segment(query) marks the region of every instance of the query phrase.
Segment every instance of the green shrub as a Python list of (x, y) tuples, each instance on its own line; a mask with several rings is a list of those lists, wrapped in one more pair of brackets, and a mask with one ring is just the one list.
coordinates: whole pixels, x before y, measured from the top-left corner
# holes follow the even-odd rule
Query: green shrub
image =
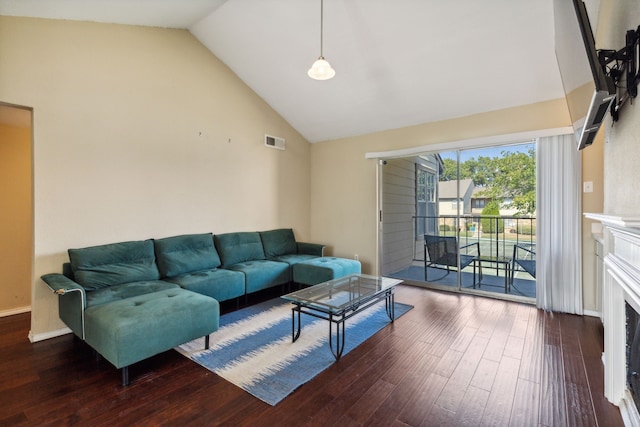
[(447, 224), (440, 224), (439, 228), (441, 232), (446, 232), (451, 231), (451, 226)]
[(483, 232), (492, 234), (497, 233), (504, 233), (504, 220), (499, 218), (496, 222), (496, 217), (500, 217), (499, 205), (497, 201), (489, 201), (486, 205), (481, 214), (482, 216), (481, 223)]
[(535, 235), (536, 233), (536, 229), (535, 225), (531, 225), (527, 224), (528, 225), (519, 225), (518, 228), (518, 232), (519, 234), (528, 235)]

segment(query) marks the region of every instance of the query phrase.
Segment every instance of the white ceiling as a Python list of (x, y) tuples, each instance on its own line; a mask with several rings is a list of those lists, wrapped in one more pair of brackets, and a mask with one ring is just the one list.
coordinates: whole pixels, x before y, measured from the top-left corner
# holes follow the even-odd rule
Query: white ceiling
[(324, 56), (336, 70), (336, 77), (328, 81), (313, 81), (305, 74), (320, 52), (320, 0), (0, 0), (0, 14), (178, 28), (186, 28), (311, 142), (333, 139), (468, 115), (564, 97), (554, 52), (552, 0), (324, 0)]

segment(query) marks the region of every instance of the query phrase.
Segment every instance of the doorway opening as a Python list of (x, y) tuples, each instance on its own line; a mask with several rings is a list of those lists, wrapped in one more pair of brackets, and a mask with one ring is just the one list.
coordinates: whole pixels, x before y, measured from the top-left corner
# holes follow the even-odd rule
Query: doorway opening
[(0, 102), (0, 197), (3, 202), (3, 207), (0, 211), (0, 271), (2, 275), (0, 281), (3, 285), (3, 291), (0, 295), (0, 317), (31, 311), (31, 297), (33, 254), (33, 242), (32, 149), (32, 113), (31, 109)]

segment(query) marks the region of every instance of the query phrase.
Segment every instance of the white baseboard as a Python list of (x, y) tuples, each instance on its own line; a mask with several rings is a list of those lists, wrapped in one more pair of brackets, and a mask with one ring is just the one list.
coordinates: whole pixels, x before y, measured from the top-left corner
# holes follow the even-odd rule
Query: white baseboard
[(73, 332), (67, 327), (60, 329), (43, 333), (34, 334), (30, 330), (28, 337), (31, 343), (45, 340), (68, 334)]
[(8, 310), (6, 310), (0, 311), (0, 317), (5, 317), (23, 313), (30, 312), (31, 310), (31, 306), (27, 306), (25, 307), (21, 307)]
[(596, 317), (600, 318), (601, 317), (601, 313), (597, 311), (589, 310), (584, 310), (583, 313), (586, 316)]
[[(31, 343), (32, 343), (56, 337), (68, 334), (73, 332), (67, 327), (60, 329), (43, 333), (38, 334), (34, 334), (29, 330), (28, 337)], [(31, 311), (31, 306), (27, 306), (8, 310), (0, 311), (0, 317), (6, 317), (18, 314), (26, 313)]]

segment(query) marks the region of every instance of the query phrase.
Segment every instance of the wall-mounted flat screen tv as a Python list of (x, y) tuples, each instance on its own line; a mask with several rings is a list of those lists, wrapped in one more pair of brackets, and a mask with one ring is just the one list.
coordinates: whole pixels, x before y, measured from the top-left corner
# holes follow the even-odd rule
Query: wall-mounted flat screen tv
[(592, 31), (584, 2), (580, 0), (554, 0), (555, 44), (556, 55), (569, 111), (579, 150), (592, 144), (616, 94), (615, 86), (611, 78), (606, 75), (598, 59), (594, 36)]

